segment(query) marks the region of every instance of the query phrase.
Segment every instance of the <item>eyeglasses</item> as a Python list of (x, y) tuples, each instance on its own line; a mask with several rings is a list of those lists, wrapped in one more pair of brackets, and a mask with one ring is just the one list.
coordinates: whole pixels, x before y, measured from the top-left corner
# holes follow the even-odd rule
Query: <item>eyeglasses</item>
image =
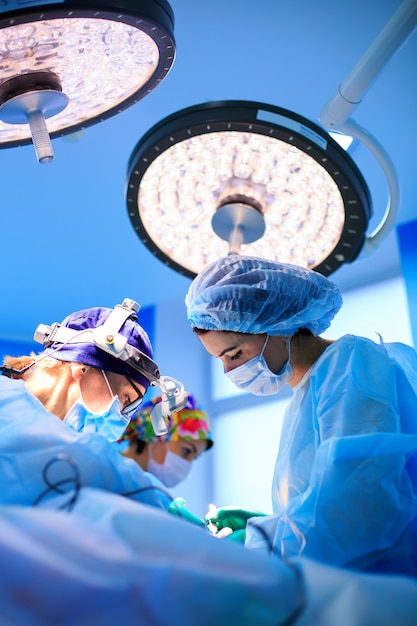
[(139, 406), (143, 401), (143, 394), (135, 384), (130, 378), (125, 376), (129, 383), (138, 395), (138, 398), (123, 408), (122, 413), (124, 415), (130, 417), (133, 415)]

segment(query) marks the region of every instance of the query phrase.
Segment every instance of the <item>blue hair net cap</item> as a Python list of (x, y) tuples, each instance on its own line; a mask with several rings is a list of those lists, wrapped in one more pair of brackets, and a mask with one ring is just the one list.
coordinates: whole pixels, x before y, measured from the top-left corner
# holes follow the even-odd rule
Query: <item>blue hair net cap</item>
[(185, 299), (188, 319), (193, 327), (209, 330), (217, 330), (256, 334), (266, 334), (278, 336), (292, 336), (302, 328), (310, 330), (313, 335), (318, 335), (328, 328), (333, 318), (342, 305), (341, 293), (337, 286), (319, 273), (299, 266), (264, 259), (233, 254), (220, 259), (204, 268), (192, 282)]
[[(105, 352), (92, 343), (78, 343), (63, 345), (55, 341), (48, 349), (48, 353), (58, 349), (51, 356), (55, 359), (63, 361), (73, 361), (101, 369), (128, 377), (140, 384), (147, 390), (150, 382), (138, 371), (123, 361)], [(72, 313), (63, 320), (61, 325), (76, 330), (92, 329), (103, 325), (113, 309), (97, 307), (83, 310)], [(127, 338), (129, 344), (153, 359), (152, 347), (148, 335), (138, 322), (136, 314), (132, 314), (125, 322), (118, 332)]]

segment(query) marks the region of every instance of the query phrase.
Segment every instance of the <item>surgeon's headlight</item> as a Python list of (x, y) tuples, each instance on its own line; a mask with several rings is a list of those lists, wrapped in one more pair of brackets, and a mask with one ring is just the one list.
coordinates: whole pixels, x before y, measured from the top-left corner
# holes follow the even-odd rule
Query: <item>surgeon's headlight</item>
[(188, 392), (184, 390), (183, 384), (175, 379), (167, 376), (162, 376), (156, 381), (150, 383), (159, 387), (162, 391), (161, 395), (162, 399), (152, 410), (150, 415), (155, 434), (158, 436), (168, 433), (167, 419), (170, 415), (182, 409), (186, 405), (188, 398)]
[[(168, 376), (161, 376), (158, 365), (147, 355), (128, 343), (126, 338), (119, 332), (126, 320), (139, 311), (140, 305), (133, 300), (125, 299), (122, 304), (116, 306), (102, 325), (92, 329), (76, 330), (55, 323), (50, 326), (40, 324), (34, 334), (34, 340), (44, 345), (44, 349), (48, 349), (55, 343), (60, 344), (44, 356), (52, 356), (54, 351), (60, 350), (64, 345), (82, 343), (91, 343), (103, 351), (124, 362), (145, 377), (152, 385), (160, 388), (162, 400), (156, 405), (151, 413), (151, 418), (156, 435), (162, 435), (168, 433), (167, 419), (170, 415), (182, 409), (187, 404), (188, 394), (181, 382)], [(139, 398), (122, 412), (130, 417), (134, 414), (144, 397)], [(139, 395), (140, 391), (135, 389)]]
[(116, 306), (102, 325), (97, 327), (81, 330), (75, 330), (56, 323), (50, 325), (40, 324), (34, 334), (34, 341), (43, 344), (44, 349), (48, 349), (55, 343), (61, 344), (55, 348), (57, 352), (65, 345), (81, 343), (91, 343), (101, 350), (117, 359), (121, 360), (144, 376), (151, 383), (160, 377), (158, 365), (147, 355), (135, 347), (129, 344), (127, 338), (119, 332), (128, 318), (135, 316), (136, 321), (140, 305), (133, 300), (125, 299), (122, 304)]

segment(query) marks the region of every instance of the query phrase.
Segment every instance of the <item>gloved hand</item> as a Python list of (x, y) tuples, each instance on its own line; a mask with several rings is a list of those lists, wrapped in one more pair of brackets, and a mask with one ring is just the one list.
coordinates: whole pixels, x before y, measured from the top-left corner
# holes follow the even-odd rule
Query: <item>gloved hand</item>
[(196, 525), (205, 528), (207, 524), (200, 518), (191, 513), (186, 507), (186, 502), (184, 498), (176, 497), (171, 503), (168, 508), (169, 513), (182, 518)]
[(245, 544), (246, 536), (246, 529), (241, 529), (234, 531), (229, 527), (225, 527), (213, 535), (217, 538), (225, 538), (236, 543)]
[(267, 515), (257, 510), (250, 510), (239, 508), (235, 506), (227, 506), (218, 508), (213, 511), (209, 511), (205, 516), (206, 522), (209, 527), (213, 525), (216, 527), (218, 531), (227, 527), (232, 529), (232, 531), (236, 531), (247, 528), (246, 527), (247, 520), (252, 517), (261, 516)]

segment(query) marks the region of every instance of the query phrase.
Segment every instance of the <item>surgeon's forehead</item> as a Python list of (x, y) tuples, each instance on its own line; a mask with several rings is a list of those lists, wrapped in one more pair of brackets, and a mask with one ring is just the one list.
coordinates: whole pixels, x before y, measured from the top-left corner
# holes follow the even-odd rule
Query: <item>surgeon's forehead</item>
[(255, 342), (258, 336), (254, 335), (229, 331), (215, 331), (210, 331), (198, 336), (208, 352), (214, 356), (219, 357), (223, 356), (224, 354), (235, 350), (245, 344)]

